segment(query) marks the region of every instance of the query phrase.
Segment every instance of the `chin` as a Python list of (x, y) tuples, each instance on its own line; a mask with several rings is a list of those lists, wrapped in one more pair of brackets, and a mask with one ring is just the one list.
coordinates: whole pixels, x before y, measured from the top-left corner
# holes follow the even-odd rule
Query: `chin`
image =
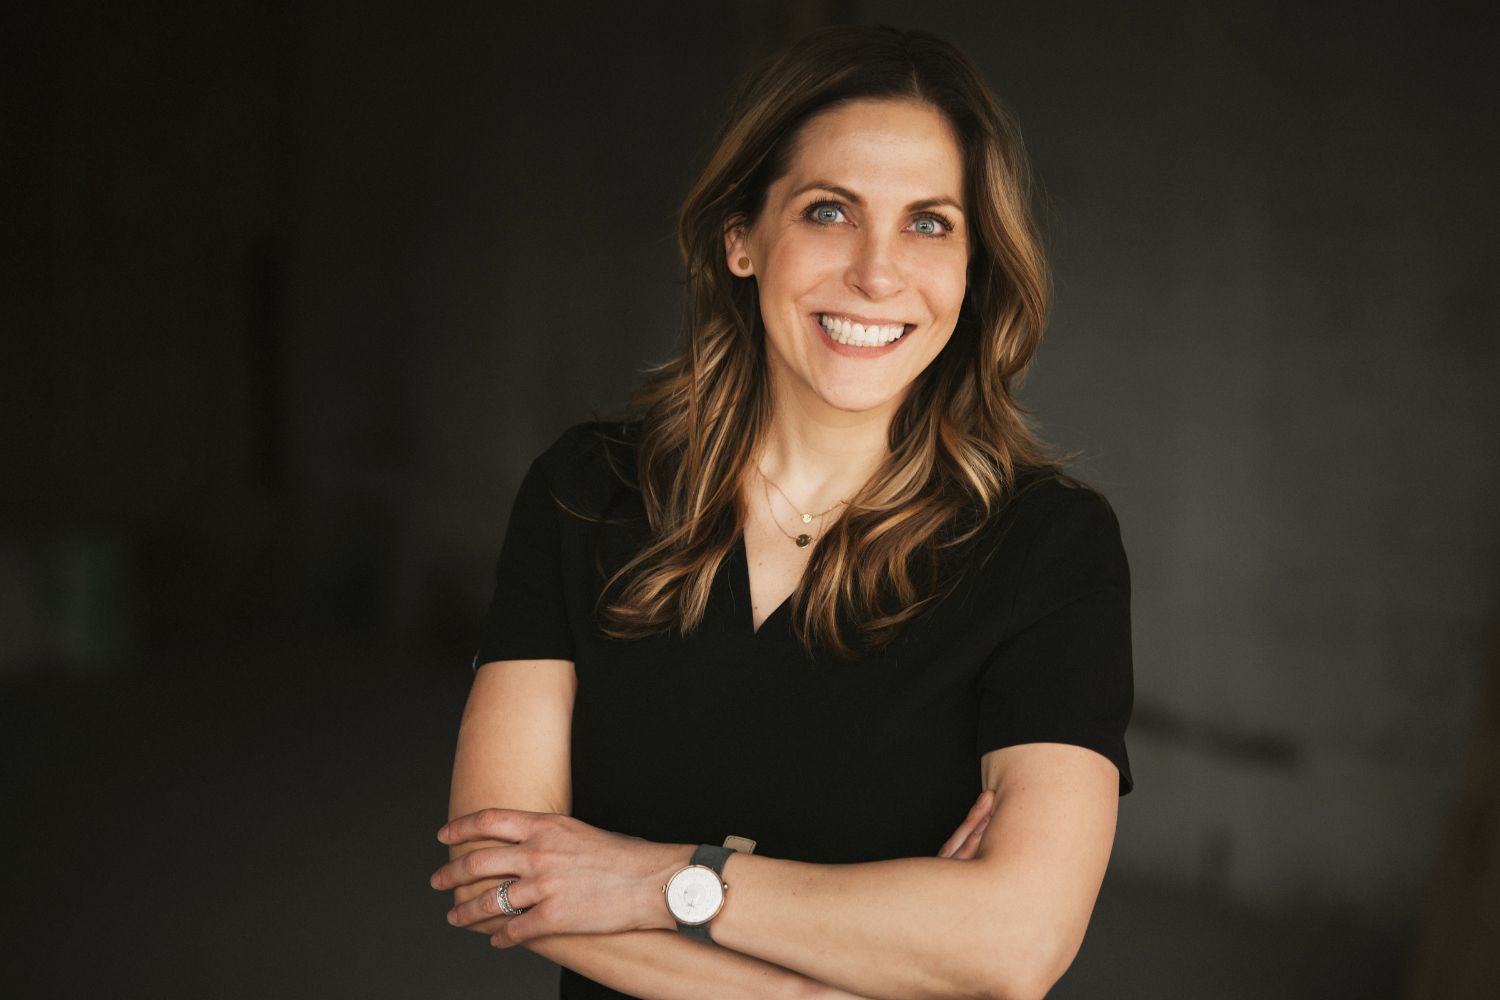
[(894, 410), (899, 401), (899, 394), (882, 387), (841, 387), (843, 388), (825, 390), (819, 394), (824, 403), (837, 410), (853, 414), (884, 410)]

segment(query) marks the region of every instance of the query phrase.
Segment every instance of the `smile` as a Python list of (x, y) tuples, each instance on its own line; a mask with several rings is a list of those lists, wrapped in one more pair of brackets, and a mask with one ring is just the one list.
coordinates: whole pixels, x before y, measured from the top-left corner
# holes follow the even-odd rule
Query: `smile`
[(912, 328), (912, 324), (892, 323), (860, 323), (843, 316), (821, 313), (816, 315), (817, 321), (832, 341), (841, 345), (863, 347), (881, 347), (897, 341)]

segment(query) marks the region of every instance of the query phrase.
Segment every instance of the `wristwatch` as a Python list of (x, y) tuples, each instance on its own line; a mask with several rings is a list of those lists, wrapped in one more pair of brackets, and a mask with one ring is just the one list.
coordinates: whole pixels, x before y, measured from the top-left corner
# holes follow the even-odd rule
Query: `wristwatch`
[(704, 844), (695, 849), (689, 864), (675, 872), (662, 889), (668, 909), (677, 924), (678, 931), (687, 937), (712, 942), (707, 925), (722, 910), (729, 885), (722, 880), (723, 864), (735, 850), (752, 853), (756, 842), (744, 838), (732, 836), (726, 839), (723, 846)]

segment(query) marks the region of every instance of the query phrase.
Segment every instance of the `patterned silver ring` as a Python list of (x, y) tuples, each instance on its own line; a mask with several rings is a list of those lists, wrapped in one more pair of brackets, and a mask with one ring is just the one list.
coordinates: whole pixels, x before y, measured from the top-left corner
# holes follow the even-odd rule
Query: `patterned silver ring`
[(519, 909), (512, 907), (508, 897), (508, 887), (518, 879), (511, 878), (503, 881), (496, 887), (495, 894), (497, 903), (502, 914), (509, 917), (518, 916), (528, 911), (531, 907)]

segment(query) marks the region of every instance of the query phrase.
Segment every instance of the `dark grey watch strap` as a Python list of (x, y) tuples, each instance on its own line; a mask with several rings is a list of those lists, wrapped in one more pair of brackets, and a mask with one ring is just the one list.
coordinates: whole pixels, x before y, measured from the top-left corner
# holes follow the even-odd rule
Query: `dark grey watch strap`
[(735, 851), (729, 847), (703, 844), (696, 849), (689, 864), (700, 864), (710, 867), (721, 876), (724, 863)]
[[(730, 855), (735, 852), (732, 848), (706, 844), (698, 846), (690, 860), (690, 864), (710, 867), (722, 880), (724, 863)], [(706, 941), (712, 941), (709, 931), (709, 923), (698, 925), (687, 925), (677, 922), (678, 931), (688, 937)]]

